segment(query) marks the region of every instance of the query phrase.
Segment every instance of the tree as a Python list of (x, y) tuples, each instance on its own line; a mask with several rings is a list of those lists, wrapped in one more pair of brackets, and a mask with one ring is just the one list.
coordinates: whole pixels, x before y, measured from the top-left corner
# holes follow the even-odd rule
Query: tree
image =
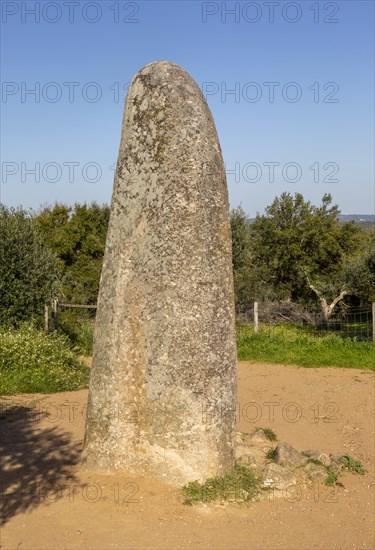
[(84, 205), (75, 204), (73, 208), (62, 204), (56, 204), (52, 207), (46, 207), (35, 217), (35, 222), (42, 232), (47, 243), (63, 262), (66, 277), (63, 290), (66, 299), (75, 303), (90, 304), (96, 304), (97, 298), (109, 217), (109, 207), (92, 203), (91, 205), (83, 204)]
[(345, 275), (348, 286), (352, 292), (358, 299), (360, 303), (365, 304), (375, 301), (375, 227), (373, 230), (368, 232), (363, 242), (358, 254), (350, 258), (349, 259), (345, 266)]
[(254, 301), (269, 298), (273, 295), (273, 290), (271, 285), (267, 283), (267, 279), (264, 266), (257, 264), (252, 253), (251, 230), (251, 225), (244, 211), (240, 205), (239, 207), (231, 211), (232, 250), (235, 294), (236, 308), (238, 312), (247, 310), (251, 308)]
[(236, 209), (232, 209), (230, 219), (231, 223), (232, 243), (232, 252), (233, 268), (235, 272), (245, 267), (249, 261), (250, 253), (250, 228), (247, 216), (241, 206)]
[(32, 221), (32, 213), (21, 209), (15, 209), (0, 205), (0, 324), (15, 325), (22, 321), (43, 313), (44, 305), (53, 297), (57, 297), (61, 288), (62, 265), (58, 258), (46, 245), (42, 236), (35, 226)]
[[(345, 284), (342, 287), (338, 294), (332, 299), (327, 298), (328, 291), (332, 289), (328, 289), (326, 284), (324, 289), (319, 289), (311, 283), (307, 276), (307, 281), (310, 289), (312, 290), (319, 300), (323, 316), (324, 321), (326, 322), (330, 319), (337, 304), (342, 301), (347, 294), (349, 294), (349, 291)], [(337, 294), (336, 289), (332, 294)]]
[(280, 197), (276, 197), (272, 204), (266, 208), (266, 215), (258, 215), (252, 226), (251, 239), (254, 260), (259, 266), (263, 266), (268, 282), (274, 286), (279, 299), (308, 302), (313, 297), (318, 297), (320, 305), (325, 316), (330, 316), (335, 306), (348, 293), (343, 276), (345, 260), (358, 248), (361, 230), (352, 222), (340, 225), (338, 218), (339, 210), (337, 205), (331, 205), (332, 198), (328, 193), (323, 196), (321, 205), (317, 207), (306, 201), (300, 193), (293, 195), (284, 192)]

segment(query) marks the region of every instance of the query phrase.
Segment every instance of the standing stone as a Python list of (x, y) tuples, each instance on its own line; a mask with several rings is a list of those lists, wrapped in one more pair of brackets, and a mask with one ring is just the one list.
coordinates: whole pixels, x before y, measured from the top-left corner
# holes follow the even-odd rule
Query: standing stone
[(126, 102), (98, 302), (83, 461), (84, 467), (105, 470), (121, 469), (150, 475), (171, 483), (184, 483), (190, 480), (201, 480), (230, 471), (233, 464), (236, 397), (236, 355), (230, 226), (227, 187), (221, 150), (212, 115), (198, 85), (180, 66), (169, 62), (155, 62), (143, 68), (132, 81)]

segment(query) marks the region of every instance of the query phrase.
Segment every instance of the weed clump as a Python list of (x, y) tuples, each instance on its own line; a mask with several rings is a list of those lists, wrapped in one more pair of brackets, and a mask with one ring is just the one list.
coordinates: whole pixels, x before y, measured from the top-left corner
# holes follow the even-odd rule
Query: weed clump
[(326, 468), (327, 472), (327, 477), (324, 482), (324, 484), (328, 486), (332, 486), (336, 485), (338, 474), (337, 474), (328, 468)]
[(368, 472), (367, 471), (364, 467), (361, 462), (354, 459), (349, 455), (342, 455), (339, 457), (344, 466), (344, 468), (351, 472), (356, 473), (360, 475), (364, 475)]
[(261, 484), (260, 480), (252, 470), (244, 466), (236, 464), (231, 472), (222, 476), (214, 477), (207, 480), (203, 483), (196, 481), (190, 482), (182, 488), (182, 493), (185, 498), (184, 504), (191, 505), (198, 502), (229, 501), (247, 502), (256, 499), (259, 494)]
[(266, 458), (269, 460), (274, 461), (276, 457), (276, 449), (272, 448), (271, 448), (267, 451), (266, 456)]
[(0, 328), (0, 394), (35, 393), (48, 393), (74, 390), (87, 387), (89, 372), (86, 366), (79, 362), (67, 336), (60, 334), (51, 334), (47, 335), (29, 323), (25, 323), (17, 329), (10, 329)]
[(277, 441), (277, 436), (274, 431), (270, 428), (256, 428), (258, 429), (262, 429), (266, 437), (269, 441)]

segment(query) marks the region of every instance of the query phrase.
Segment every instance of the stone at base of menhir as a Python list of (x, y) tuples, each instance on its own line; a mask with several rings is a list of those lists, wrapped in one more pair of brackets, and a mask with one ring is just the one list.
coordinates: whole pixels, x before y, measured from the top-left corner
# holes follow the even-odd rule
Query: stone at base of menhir
[(281, 441), (277, 446), (275, 452), (275, 462), (281, 465), (285, 465), (300, 466), (306, 463), (308, 459), (302, 454), (285, 441)]
[(270, 463), (263, 469), (263, 488), (267, 489), (268, 488), (275, 489), (281, 491), (287, 491), (291, 487), (297, 484), (297, 480), (293, 473), (287, 468), (275, 463)]
[(304, 470), (307, 474), (311, 480), (315, 480), (324, 482), (327, 478), (327, 471), (325, 467), (324, 466), (312, 463), (309, 463), (305, 465)]

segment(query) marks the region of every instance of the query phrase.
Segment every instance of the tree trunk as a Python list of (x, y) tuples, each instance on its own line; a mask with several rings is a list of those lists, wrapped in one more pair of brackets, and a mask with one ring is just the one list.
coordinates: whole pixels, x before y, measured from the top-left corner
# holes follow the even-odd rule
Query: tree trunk
[(342, 288), (340, 293), (329, 305), (326, 299), (319, 290), (310, 283), (309, 279), (307, 279), (309, 287), (316, 295), (319, 299), (323, 315), (324, 322), (327, 323), (331, 317), (336, 306), (348, 293), (348, 290)]

